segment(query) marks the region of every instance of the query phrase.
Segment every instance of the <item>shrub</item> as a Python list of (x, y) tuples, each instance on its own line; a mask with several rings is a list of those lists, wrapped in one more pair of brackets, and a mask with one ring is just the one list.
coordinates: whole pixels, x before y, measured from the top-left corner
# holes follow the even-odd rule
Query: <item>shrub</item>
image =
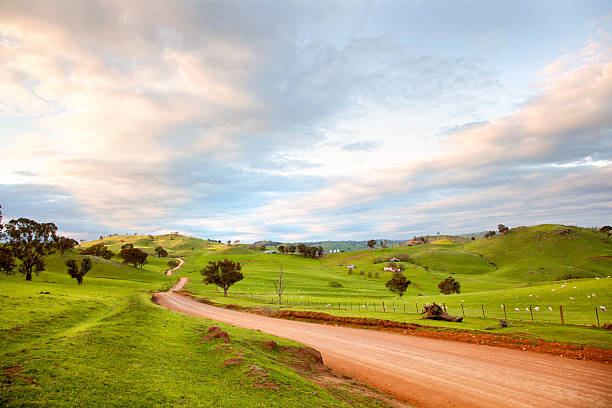
[(342, 288), (343, 286), (342, 284), (336, 281), (332, 281), (328, 283), (329, 286), (335, 288)]
[(453, 293), (460, 293), (460, 283), (453, 278), (454, 277), (449, 276), (449, 277), (442, 281), (438, 284), (438, 288), (440, 289), (440, 292), (447, 295)]

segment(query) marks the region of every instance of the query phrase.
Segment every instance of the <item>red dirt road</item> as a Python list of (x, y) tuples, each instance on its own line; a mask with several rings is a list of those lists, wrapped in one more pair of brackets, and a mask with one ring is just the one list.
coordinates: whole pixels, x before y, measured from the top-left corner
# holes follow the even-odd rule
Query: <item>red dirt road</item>
[(404, 401), (419, 407), (612, 407), (612, 366), (602, 363), (565, 359), (559, 357), (472, 344), (445, 341), (420, 337), (278, 319), (206, 305), (188, 297), (172, 293), (182, 287), (188, 279), (182, 278), (170, 292), (157, 294), (157, 303), (167, 308), (249, 329), (257, 329), (273, 335), (293, 340), (312, 347), (321, 352), (325, 364), (334, 370), (376, 387)]
[(174, 258), (177, 259), (179, 262), (178, 266), (166, 271), (165, 274), (168, 275), (173, 275), (174, 271), (175, 271), (181, 268), (185, 262), (182, 258)]

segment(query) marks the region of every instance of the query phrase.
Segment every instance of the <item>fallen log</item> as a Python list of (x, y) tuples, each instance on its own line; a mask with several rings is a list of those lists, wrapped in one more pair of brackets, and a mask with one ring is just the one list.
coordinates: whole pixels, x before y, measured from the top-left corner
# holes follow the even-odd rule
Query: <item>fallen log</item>
[(455, 322), (462, 322), (463, 317), (458, 317), (452, 316), (445, 312), (443, 308), (435, 303), (429, 304), (424, 305), (423, 312), (419, 313), (422, 315), (425, 314), (427, 315), (422, 318), (425, 319), (442, 320), (446, 321)]

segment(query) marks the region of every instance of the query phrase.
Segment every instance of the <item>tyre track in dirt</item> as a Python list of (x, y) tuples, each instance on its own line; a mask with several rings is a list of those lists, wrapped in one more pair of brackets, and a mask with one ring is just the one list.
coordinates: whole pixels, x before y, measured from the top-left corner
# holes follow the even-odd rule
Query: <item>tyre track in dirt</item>
[(183, 277), (169, 292), (155, 294), (156, 302), (169, 309), (287, 338), (317, 349), (322, 354), (324, 363), (335, 371), (349, 376), (387, 392), (402, 401), (421, 407), (556, 407), (610, 407), (612, 403), (612, 366), (607, 364), (569, 359), (521, 351), (382, 332), (279, 319), (225, 309), (201, 303), (192, 298), (174, 293), (182, 288), (188, 279)]

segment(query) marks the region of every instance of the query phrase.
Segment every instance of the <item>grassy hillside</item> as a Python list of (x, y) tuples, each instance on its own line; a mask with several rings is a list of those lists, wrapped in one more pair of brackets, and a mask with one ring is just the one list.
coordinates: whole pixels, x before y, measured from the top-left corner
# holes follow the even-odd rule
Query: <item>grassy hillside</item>
[(164, 235), (153, 236), (143, 235), (116, 235), (105, 237), (101, 240), (96, 240), (83, 243), (77, 248), (85, 248), (99, 243), (103, 243), (113, 251), (118, 252), (123, 244), (132, 243), (135, 247), (140, 248), (151, 254), (156, 247), (160, 246), (168, 251), (171, 255), (175, 254), (179, 254), (185, 251), (196, 251), (219, 248), (224, 248), (227, 246), (198, 238), (188, 237), (176, 234), (166, 234)]
[(220, 325), (230, 335), (231, 343), (227, 345), (218, 340), (199, 342), (213, 322), (172, 312), (150, 302), (151, 292), (170, 287), (177, 278), (164, 276), (153, 262), (140, 269), (94, 258), (94, 267), (80, 286), (66, 274), (64, 263), (67, 258), (81, 259), (74, 250), (64, 257), (54, 255), (47, 258), (47, 270), (27, 283), (21, 275), (0, 278), (0, 406), (12, 407), (35, 406), (68, 407), (152, 407), (277, 407), (350, 406), (383, 407), (388, 405), (373, 398), (350, 394), (340, 380), (338, 385), (312, 382), (307, 372), (298, 373), (291, 365), (297, 354), (263, 348), (261, 340), (275, 340), (279, 345), (298, 346), (294, 343), (256, 332)]
[(601, 276), (606, 276), (612, 273), (612, 240), (606, 238), (605, 234), (589, 229), (556, 225), (541, 225), (532, 227), (521, 227), (513, 229), (505, 235), (501, 235), (488, 239), (482, 239), (466, 244), (465, 250), (479, 255), (497, 266), (501, 275), (529, 281), (544, 281)]

